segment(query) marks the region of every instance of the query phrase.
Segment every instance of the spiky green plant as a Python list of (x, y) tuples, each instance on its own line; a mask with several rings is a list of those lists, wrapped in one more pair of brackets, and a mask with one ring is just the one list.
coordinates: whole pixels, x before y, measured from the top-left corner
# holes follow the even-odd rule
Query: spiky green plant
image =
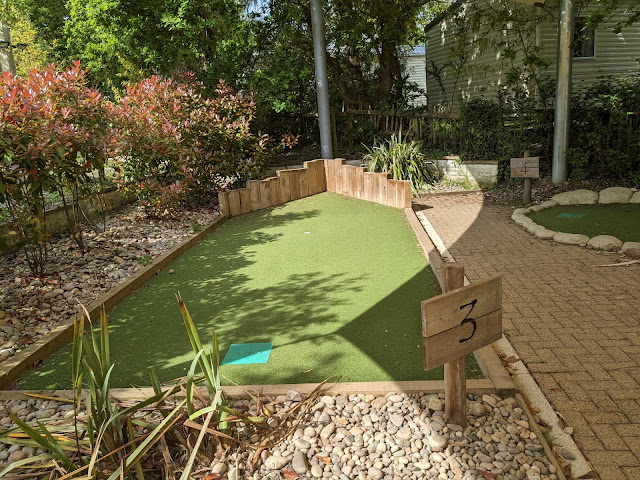
[(417, 194), (424, 185), (431, 184), (438, 180), (438, 172), (432, 162), (427, 161), (421, 150), (422, 148), (420, 142), (403, 140), (402, 133), (394, 134), (387, 140), (377, 140), (372, 148), (365, 145), (367, 153), (364, 157), (370, 171), (383, 173), (387, 172), (392, 174), (394, 180), (407, 180), (411, 181), (413, 193)]
[[(100, 314), (100, 324), (99, 335), (93, 330), (88, 312), (76, 318), (72, 346), (72, 385), (74, 393), (74, 409), (73, 426), (63, 425), (46, 426), (38, 421), (37, 428), (28, 425), (9, 411), (11, 418), (19, 428), (1, 432), (2, 441), (46, 449), (47, 453), (12, 463), (0, 472), (1, 477), (16, 468), (49, 460), (55, 463), (67, 478), (83, 477), (94, 478), (131, 478), (144, 479), (140, 460), (166, 432), (167, 424), (179, 419), (180, 409), (186, 401), (182, 402), (157, 425), (147, 424), (146, 432), (136, 439), (134, 425), (141, 425), (133, 414), (150, 405), (157, 405), (180, 389), (178, 385), (166, 391), (162, 391), (128, 408), (122, 408), (112, 399), (110, 391), (110, 380), (114, 365), (110, 360), (108, 323), (104, 308)], [(11, 437), (18, 429), (27, 435), (28, 439)], [(87, 413), (86, 420), (80, 420), (80, 411), (84, 406)], [(85, 321), (89, 324), (89, 338), (84, 333)], [(82, 387), (87, 386), (88, 395), (83, 395)], [(113, 472), (109, 477), (105, 472)], [(131, 476), (130, 472), (135, 472), (135, 477)]]
[[(110, 358), (108, 322), (104, 308), (100, 315), (100, 329), (93, 330), (88, 312), (75, 320), (71, 360), (74, 414), (73, 423), (46, 425), (39, 422), (35, 428), (8, 412), (18, 428), (0, 431), (0, 439), (6, 443), (23, 445), (46, 449), (47, 453), (15, 462), (0, 471), (0, 477), (15, 469), (35, 464), (41, 469), (62, 472), (61, 479), (84, 478), (107, 480), (145, 480), (142, 462), (157, 442), (190, 452), (180, 476), (180, 480), (189, 480), (201, 452), (213, 452), (228, 441), (245, 445), (231, 435), (231, 427), (238, 422), (252, 426), (254, 430), (264, 432), (265, 416), (246, 416), (228, 406), (221, 387), (220, 354), (216, 333), (212, 330), (212, 340), (208, 349), (204, 347), (186, 306), (178, 294), (178, 301), (186, 329), (194, 354), (187, 377), (166, 389), (162, 388), (154, 369), (150, 371), (154, 395), (132, 406), (124, 407), (111, 397), (110, 381), (114, 366)], [(161, 413), (160, 422), (134, 416), (145, 407)], [(164, 402), (179, 391), (186, 391), (186, 398), (174, 405), (168, 406)], [(271, 446), (276, 432), (271, 430), (256, 449)], [(319, 393), (319, 389), (305, 403), (308, 407)], [(208, 398), (200, 392), (199, 385), (204, 385)], [(84, 335), (85, 323), (88, 323), (89, 335)], [(86, 419), (79, 414), (82, 409), (86, 409)]]

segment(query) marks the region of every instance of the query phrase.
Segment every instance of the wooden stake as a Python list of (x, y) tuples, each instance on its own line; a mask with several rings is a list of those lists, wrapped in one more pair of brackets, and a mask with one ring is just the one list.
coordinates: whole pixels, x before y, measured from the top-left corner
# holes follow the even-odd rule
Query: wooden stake
[(237, 190), (232, 190), (228, 192), (230, 215), (233, 216), (239, 215), (242, 213), (240, 196), (240, 192)]
[[(466, 425), (466, 375), (465, 358), (461, 357), (444, 365), (445, 403), (445, 417), (452, 423), (465, 427)], [(448, 263), (443, 265), (443, 293), (451, 291), (464, 286), (464, 268), (461, 264), (455, 263)]]
[(223, 191), (218, 193), (219, 209), (221, 215), (224, 216), (228, 216), (229, 214), (229, 206), (228, 193), (227, 191)]
[[(531, 203), (532, 180), (531, 178), (525, 178), (524, 181), (524, 192), (523, 197), (524, 205), (527, 205)], [(524, 154), (525, 158), (529, 157), (529, 151), (525, 149)]]
[(252, 211), (251, 203), (250, 190), (249, 188), (243, 188), (238, 190), (240, 194), (240, 198), (241, 208), (242, 213), (247, 213)]

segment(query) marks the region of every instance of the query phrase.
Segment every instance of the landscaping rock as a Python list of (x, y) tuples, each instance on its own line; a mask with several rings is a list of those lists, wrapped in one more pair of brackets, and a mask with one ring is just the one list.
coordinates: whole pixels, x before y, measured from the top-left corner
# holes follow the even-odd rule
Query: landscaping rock
[(292, 467), (293, 471), (299, 475), (304, 474), (309, 470), (309, 467), (306, 455), (300, 451), (295, 451), (292, 462)]
[(611, 251), (618, 250), (623, 246), (623, 242), (617, 238), (613, 236), (607, 235), (599, 235), (594, 237), (593, 237), (588, 241), (587, 246), (597, 250), (607, 251)]
[(629, 203), (630, 200), (634, 192), (629, 188), (623, 187), (612, 187), (601, 190), (599, 194), (598, 203), (602, 204), (623, 203)]
[(574, 234), (562, 232), (556, 232), (552, 239), (556, 242), (564, 244), (573, 245), (586, 246), (590, 239), (588, 236), (579, 234)]
[(621, 246), (621, 251), (627, 256), (633, 259), (640, 259), (640, 242), (626, 242)]
[[(232, 453), (218, 452), (208, 470), (234, 480), (274, 480), (293, 476), (292, 471), (301, 478), (349, 479), (353, 478), (418, 480), (423, 478), (478, 479), (478, 471), (495, 472), (496, 478), (525, 479), (530, 471), (547, 480), (559, 480), (552, 465), (546, 457), (541, 442), (531, 430), (514, 398), (501, 398), (495, 395), (469, 395), (468, 426), (464, 428), (446, 423), (441, 410), (429, 410), (441, 396), (430, 394), (403, 394), (399, 401), (395, 395), (378, 397), (356, 394), (342, 397), (331, 407), (321, 398), (313, 405), (293, 434), (285, 438), (270, 452), (264, 450), (255, 469), (248, 468), (252, 453), (246, 450)], [(25, 418), (30, 415), (34, 423), (38, 411), (54, 410), (53, 418), (43, 421), (55, 423), (69, 406), (41, 399), (0, 401), (0, 423), (11, 428), (12, 423), (6, 412), (7, 407)], [(0, 438), (0, 462), (12, 456), (25, 458), (39, 453), (34, 448), (5, 444)], [(283, 396), (277, 401), (268, 397), (263, 398), (263, 404), (272, 406), (276, 415), (298, 403)], [(329, 438), (320, 439), (316, 430), (318, 416), (326, 414), (333, 429)], [(257, 406), (252, 400), (237, 399), (230, 406), (248, 415), (255, 415)], [(400, 429), (390, 421), (392, 416), (399, 416), (404, 420)]]
[(530, 218), (523, 214), (516, 214), (514, 213), (511, 218), (515, 223), (519, 225), (523, 225), (526, 222), (533, 222)]
[(525, 215), (529, 213), (530, 213), (531, 209), (529, 208), (516, 208), (513, 213), (516, 214), (520, 214)]
[(636, 204), (640, 203), (640, 191), (636, 191), (632, 196), (629, 202), (629, 203), (633, 203)]
[(534, 233), (535, 237), (541, 239), (545, 239), (549, 240), (553, 238), (557, 232), (552, 230), (550, 230), (544, 227), (540, 226), (541, 228), (537, 229)]
[(539, 231), (544, 230), (546, 230), (546, 228), (540, 225), (539, 225), (532, 221), (528, 221), (530, 222), (526, 222), (522, 225), (526, 231), (534, 235)]
[(535, 205), (529, 208), (530, 210), (534, 212), (538, 212), (542, 210), (554, 207), (558, 205), (558, 202), (557, 202), (553, 200), (549, 200), (536, 205)]
[(281, 456), (273, 455), (269, 457), (264, 461), (264, 466), (269, 470), (279, 470), (283, 468), (289, 461), (289, 460)]
[(551, 200), (555, 201), (559, 205), (568, 205), (591, 204), (596, 204), (599, 198), (598, 193), (591, 190), (583, 189), (575, 190), (561, 193), (553, 196)]

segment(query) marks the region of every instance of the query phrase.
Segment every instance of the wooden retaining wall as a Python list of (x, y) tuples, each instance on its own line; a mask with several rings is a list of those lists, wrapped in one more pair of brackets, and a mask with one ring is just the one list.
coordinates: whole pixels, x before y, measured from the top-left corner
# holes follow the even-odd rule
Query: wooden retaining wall
[(267, 208), (326, 191), (324, 167), (324, 160), (314, 160), (305, 162), (304, 167), (295, 169), (278, 171), (276, 177), (271, 177), (264, 180), (251, 180), (247, 182), (247, 187), (218, 193), (218, 198), (220, 206), (220, 213), (225, 216), (233, 216)]
[(382, 173), (368, 172), (366, 168), (347, 165), (345, 159), (325, 160), (325, 167), (327, 191), (402, 209), (411, 207), (411, 182), (406, 180), (393, 180), (390, 173)]
[(329, 159), (325, 160), (315, 160), (304, 162), (304, 168), (277, 171), (277, 176), (261, 180), (249, 180), (246, 187), (217, 193), (222, 216), (234, 216), (279, 205), (294, 200), (327, 191), (402, 209), (411, 207), (411, 181), (390, 179), (391, 174), (368, 172), (366, 168), (347, 165), (345, 159)]

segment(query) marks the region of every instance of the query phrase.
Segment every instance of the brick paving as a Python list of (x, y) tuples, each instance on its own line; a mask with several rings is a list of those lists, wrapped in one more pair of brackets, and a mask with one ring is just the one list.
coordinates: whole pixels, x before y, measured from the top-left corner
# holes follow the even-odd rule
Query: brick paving
[(503, 301), (505, 333), (554, 407), (574, 429), (576, 439), (602, 479), (640, 479), (640, 264), (624, 267), (599, 268), (595, 265), (613, 263), (619, 256), (537, 239), (509, 220), (513, 209), (503, 206), (487, 205), (482, 194), (439, 196), (421, 200), (426, 215), (456, 260), (464, 264), (466, 273), (471, 281), (497, 274), (503, 274)]

